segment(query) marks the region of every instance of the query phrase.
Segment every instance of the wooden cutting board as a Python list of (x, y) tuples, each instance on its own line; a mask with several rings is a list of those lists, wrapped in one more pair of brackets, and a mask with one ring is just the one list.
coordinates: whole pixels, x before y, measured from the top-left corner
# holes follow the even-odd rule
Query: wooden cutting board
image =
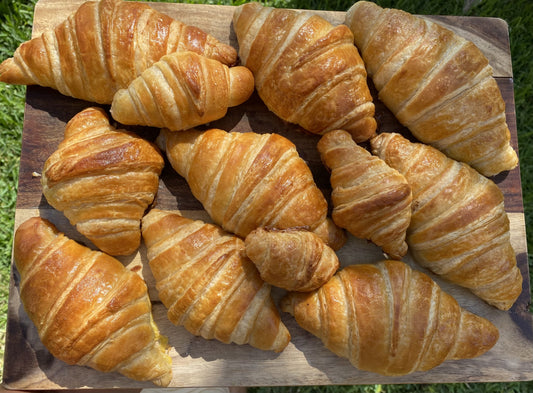
[[(431, 276), (465, 308), (492, 321), (500, 329), (500, 338), (495, 347), (481, 357), (472, 360), (450, 361), (428, 372), (399, 377), (385, 377), (353, 368), (347, 360), (339, 358), (324, 348), (320, 341), (299, 327), (288, 314), (281, 315), (294, 338), (282, 354), (265, 352), (246, 346), (228, 345), (195, 337), (180, 327), (173, 326), (166, 318), (166, 311), (158, 299), (143, 247), (134, 255), (120, 259), (124, 264), (144, 277), (148, 284), (156, 322), (172, 347), (174, 375), (171, 386), (231, 386), (418, 383), (533, 380), (533, 320), (527, 309), (530, 298), (530, 288), (519, 168), (493, 178), (505, 194), (506, 207), (511, 223), (512, 241), (524, 279), (523, 291), (517, 302), (509, 312), (499, 311), (485, 304), (465, 290)], [(63, 232), (86, 245), (92, 245), (74, 230), (62, 214), (52, 209), (42, 196), (39, 175), (45, 160), (54, 151), (61, 139), (66, 122), (77, 113), (92, 104), (64, 96), (50, 89), (30, 86), (27, 91), (15, 226), (32, 216), (40, 215), (49, 219)], [(132, 381), (117, 374), (104, 374), (84, 367), (70, 366), (53, 358), (40, 342), (35, 328), (26, 315), (20, 302), (18, 288), (19, 279), (15, 269), (11, 277), (4, 373), (4, 385), (11, 389), (138, 388), (151, 387), (151, 384)], [(439, 22), (476, 43), (490, 60), (507, 106), (507, 118), (512, 134), (512, 144), (517, 149), (517, 136), (508, 30), (506, 23), (500, 19), (444, 16), (427, 17)], [(313, 172), (318, 186), (329, 196), (329, 175), (322, 165), (316, 149), (317, 136), (306, 134), (296, 126), (285, 123), (268, 111), (256, 94), (247, 103), (230, 110), (225, 118), (210, 125), (230, 131), (278, 132), (293, 141)], [(153, 7), (186, 23), (198, 26), (225, 42), (238, 47), (231, 23), (234, 7), (228, 6), (152, 3)], [(180, 209), (185, 216), (209, 220), (201, 205), (192, 196), (185, 181), (167, 166), (162, 174), (156, 206), (165, 209)], [(77, 8), (82, 0), (39, 0), (35, 10), (34, 35), (56, 24)], [(364, 241), (350, 237), (348, 243), (338, 252), (342, 264), (375, 262), (383, 258), (380, 250)], [(383, 105), (375, 98), (380, 131), (405, 131)], [(344, 12), (316, 11), (334, 24), (343, 23)], [(149, 140), (155, 138), (157, 130), (146, 128), (134, 128)], [(278, 300), (282, 293), (278, 290), (274, 294)], [(404, 260), (415, 267), (410, 258)]]

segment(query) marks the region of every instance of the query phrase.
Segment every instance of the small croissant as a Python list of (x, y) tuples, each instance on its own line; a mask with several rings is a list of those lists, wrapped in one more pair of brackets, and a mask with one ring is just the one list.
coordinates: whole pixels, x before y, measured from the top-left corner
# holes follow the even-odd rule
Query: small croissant
[(281, 352), (290, 340), (290, 334), (280, 319), (278, 311), (271, 297), (271, 286), (263, 281), (254, 265), (246, 256), (244, 249), (244, 243), (241, 239), (222, 230), (214, 225), (182, 217), (179, 212), (153, 209), (143, 219), (143, 238), (146, 244), (149, 264), (155, 279), (160, 299), (168, 309), (168, 318), (173, 323), (184, 327), (193, 334), (208, 339), (216, 339), (224, 343), (249, 344), (256, 348)]
[(184, 130), (216, 120), (225, 116), (228, 108), (239, 105), (248, 99), (254, 90), (253, 74), (246, 68), (241, 66), (228, 68), (224, 63), (187, 51), (166, 55), (131, 82), (127, 88), (119, 90), (115, 95), (111, 107), (111, 113), (114, 119), (123, 124), (149, 126), (174, 130)]
[(399, 120), (419, 140), (441, 150), (450, 157), (468, 164), (486, 176), (492, 176), (500, 172), (513, 169), (518, 163), (518, 156), (510, 144), (510, 132), (506, 123), (505, 104), (488, 60), (475, 44), (436, 23), (400, 10), (382, 8), (370, 1), (358, 1), (346, 13), (346, 23), (354, 34), (354, 39), (378, 92), (378, 96)]
[(310, 12), (264, 7), (259, 3), (253, 2), (236, 7), (233, 17), (233, 24), (239, 44), (239, 55), (244, 65), (253, 72), (257, 91), (262, 100), (270, 110), (283, 120), (294, 123), (315, 134), (322, 134), (328, 131), (341, 128), (350, 132), (356, 141), (360, 142), (366, 140), (375, 134), (377, 124), (374, 117), (375, 108), (367, 83), (367, 76), (364, 64), (357, 50), (353, 44), (353, 35), (346, 25), (334, 26), (323, 18)]
[(505, 210), (503, 194), (496, 184), (466, 164), (453, 160), (431, 146), (420, 143), (413, 143), (397, 133), (382, 133), (371, 140), (372, 151), (390, 165), (404, 175), (411, 187), (413, 195), (411, 220), (406, 239), (415, 261), (444, 278), (469, 289), (486, 302), (502, 310), (507, 310), (512, 306), (522, 291), (522, 277), (510, 239), (510, 222)]
[(312, 292), (291, 292), (282, 299), (282, 310), (293, 315), (300, 326), (321, 339), (324, 345), (334, 353), (349, 360), (354, 367), (388, 376), (406, 375), (416, 371), (427, 371), (447, 360), (466, 359), (477, 357), (491, 349), (499, 339), (499, 332), (491, 322), (460, 307), (456, 300), (444, 291), (428, 276), (411, 268), (404, 262), (389, 260), (373, 264), (351, 265), (341, 270), (320, 288)]
[(269, 134), (229, 132), (217, 129), (202, 131), (192, 129), (181, 132), (173, 132), (162, 130), (157, 141), (162, 150), (165, 150), (171, 165), (178, 174), (185, 178), (193, 194), (201, 203), (214, 222), (226, 230), (244, 238), (253, 230), (260, 227), (274, 227), (280, 229), (295, 227), (304, 227), (312, 231), (317, 230), (325, 242), (336, 241), (331, 247), (341, 247), (345, 239), (340, 229), (331, 223), (327, 216), (327, 202), (321, 191), (316, 185), (311, 171), (306, 163), (299, 155), (294, 144), (286, 138), (278, 134)]
[(64, 139), (53, 154), (45, 162), (41, 179), (44, 195), (49, 204), (57, 210), (62, 211), (79, 232), (89, 239), (101, 250), (112, 255), (129, 255), (139, 248), (141, 237), (140, 221), (146, 210), (153, 201), (158, 190), (160, 174), (164, 165), (164, 159), (157, 147), (135, 134), (112, 127), (105, 113), (101, 108), (90, 107), (75, 115), (66, 125)]
[(326, 245), (320, 237), (314, 233), (303, 229), (293, 228), (281, 230), (266, 228), (257, 228), (245, 237), (246, 254), (257, 267), (263, 280), (275, 286), (291, 291), (310, 291), (318, 288), (330, 279), (339, 267), (339, 261), (333, 249)]
[(52, 223), (39, 217), (33, 217), (22, 223), (16, 231), (14, 241), (14, 261), (20, 276), (20, 298), (25, 310), (37, 329), (41, 341), (53, 356), (71, 365), (87, 366), (103, 372), (117, 372), (135, 380), (150, 381), (159, 386), (168, 386), (172, 378), (172, 360), (167, 351), (166, 337), (161, 336), (153, 320), (147, 286), (140, 276), (123, 266), (121, 262), (104, 253), (92, 250), (75, 242), (58, 231)]
[(348, 230), (352, 234), (357, 237), (370, 240), (381, 248), (390, 258), (399, 259), (407, 253), (406, 232), (410, 222), (412, 194), (410, 187), (403, 175), (389, 166), (381, 159), (372, 155), (365, 149), (354, 142), (350, 134), (342, 130), (335, 130), (324, 135), (319, 141), (317, 146), (323, 162), (331, 171), (332, 200), (333, 204), (332, 218), (337, 225)]
[(197, 27), (187, 25), (155, 10), (146, 3), (117, 0), (86, 1), (65, 20), (55, 27), (47, 30), (41, 35), (21, 44), (16, 50), (13, 56), (0, 64), (0, 81), (11, 84), (38, 85), (54, 88), (63, 94), (88, 101), (103, 104), (110, 104), (116, 91), (121, 88), (126, 88), (131, 81), (166, 54), (184, 50), (193, 51), (230, 65), (237, 61), (237, 51), (232, 47), (222, 43)]

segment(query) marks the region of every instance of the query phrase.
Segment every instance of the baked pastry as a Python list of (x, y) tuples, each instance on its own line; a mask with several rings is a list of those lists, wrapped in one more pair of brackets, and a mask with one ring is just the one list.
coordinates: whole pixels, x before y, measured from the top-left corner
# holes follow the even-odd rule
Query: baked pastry
[(311, 231), (314, 233), (321, 239), (323, 240), (325, 244), (331, 248), (336, 251), (342, 248), (346, 242), (347, 239), (345, 231), (334, 223), (330, 217), (328, 217), (324, 220), (316, 227)]
[(321, 134), (334, 129), (343, 129), (351, 133), (356, 141), (363, 141), (374, 135), (377, 126), (374, 117), (375, 109), (367, 83), (367, 74), (362, 60), (357, 50), (353, 45), (353, 35), (345, 25), (334, 26), (320, 16), (307, 12), (261, 6), (259, 3), (247, 3), (236, 8), (233, 18), (233, 25), (239, 44), (239, 56), (243, 64), (253, 72), (257, 92), (267, 107), (281, 119), (296, 124), (313, 133)]
[(253, 230), (260, 227), (274, 227), (280, 229), (295, 227), (305, 227), (312, 231), (319, 227), (324, 241), (340, 236), (331, 236), (328, 232), (340, 230), (327, 224), (327, 201), (316, 185), (309, 167), (299, 155), (294, 144), (283, 136), (276, 134), (268, 134), (228, 132), (216, 128), (205, 131), (190, 130), (182, 132), (171, 132), (163, 129), (157, 141), (161, 149), (165, 151), (171, 165), (188, 183), (194, 196), (199, 200), (214, 222), (226, 230), (244, 238)]
[(325, 346), (337, 355), (348, 359), (355, 368), (389, 376), (405, 375), (417, 371), (427, 371), (447, 360), (475, 358), (491, 349), (499, 338), (498, 330), (491, 322), (460, 307), (455, 299), (444, 291), (428, 276), (411, 268), (403, 262), (388, 260), (374, 264), (350, 265), (341, 270), (329, 281), (316, 291), (305, 293), (292, 292), (282, 299), (282, 310), (291, 313), (301, 327), (320, 338)]
[(64, 139), (44, 164), (41, 180), (44, 195), (49, 204), (57, 210), (62, 211), (76, 229), (90, 240), (101, 250), (112, 255), (129, 255), (138, 249), (141, 240), (140, 221), (146, 210), (153, 201), (158, 190), (160, 174), (164, 165), (164, 160), (157, 146), (132, 133), (112, 127), (105, 113), (101, 108), (90, 107), (75, 115), (66, 125)]
[(53, 356), (71, 365), (87, 366), (103, 372), (118, 372), (134, 380), (150, 381), (159, 386), (168, 386), (172, 378), (172, 359), (167, 353), (166, 337), (161, 336), (153, 320), (146, 284), (137, 274), (126, 268), (116, 259), (101, 252), (92, 250), (73, 241), (60, 232), (48, 221), (39, 217), (33, 217), (22, 223), (16, 231), (14, 241), (14, 261), (20, 276), (20, 298), (27, 314), (36, 327), (41, 341)]
[(267, 228), (257, 228), (247, 235), (245, 239), (245, 252), (258, 269), (262, 279), (272, 285), (291, 291), (310, 291), (318, 288), (330, 279), (339, 267), (339, 261), (333, 249), (326, 245), (324, 241), (316, 234), (300, 228), (292, 228), (283, 230)]
[(503, 195), (496, 184), (467, 165), (451, 159), (433, 147), (420, 143), (413, 143), (396, 133), (382, 133), (371, 141), (373, 152), (405, 176), (412, 189), (413, 197), (411, 222), (407, 232), (407, 240), (411, 253), (417, 262), (446, 279), (467, 288), (491, 305), (503, 310), (509, 309), (522, 291), (522, 277), (510, 239), (510, 226), (508, 217), (505, 211)]
[(184, 130), (225, 117), (228, 107), (240, 105), (250, 97), (254, 90), (253, 74), (246, 68), (241, 66), (229, 68), (220, 62), (189, 51), (167, 54), (131, 82), (127, 88), (118, 90), (113, 99), (111, 107), (111, 113), (114, 119), (123, 124), (149, 126), (174, 130)]
[(229, 234), (214, 225), (183, 217), (176, 211), (167, 211), (152, 209), (143, 219), (143, 238), (146, 244), (149, 264), (155, 279), (160, 299), (168, 309), (168, 318), (173, 323), (184, 327), (193, 334), (208, 339), (216, 339), (224, 343), (248, 344), (259, 349), (280, 352), (284, 349), (290, 340), (290, 334), (281, 320), (271, 297), (271, 287), (261, 279), (255, 266), (246, 256), (244, 249), (244, 242), (236, 236)]
[(493, 70), (484, 54), (472, 43), (436, 23), (400, 10), (382, 8), (371, 2), (358, 1), (346, 13), (346, 23), (351, 29), (368, 71), (379, 93), (379, 97), (403, 125), (407, 127), (418, 140), (436, 147), (452, 158), (466, 163), (488, 177), (513, 168), (519, 163), (517, 155), (510, 144), (510, 134), (506, 121), (504, 100), (493, 76)]
[(333, 205), (332, 218), (337, 225), (348, 230), (354, 236), (369, 240), (381, 247), (384, 252), (392, 259), (400, 259), (407, 253), (406, 232), (410, 222), (412, 194), (406, 179), (397, 171), (389, 166), (381, 159), (372, 155), (365, 149), (354, 142), (349, 133), (342, 130), (336, 130), (327, 133), (320, 139), (317, 146), (322, 160), (331, 173), (330, 180), (332, 188), (331, 198)]
[(187, 25), (155, 10), (146, 3), (117, 0), (86, 1), (63, 22), (19, 46), (12, 57), (4, 61), (0, 66), (0, 81), (11, 84), (38, 85), (54, 88), (65, 95), (102, 104), (110, 104), (116, 91), (121, 88), (127, 87), (132, 80), (166, 54), (183, 50), (194, 51), (229, 65), (234, 64), (237, 59), (237, 51), (232, 47), (222, 43), (197, 27)]

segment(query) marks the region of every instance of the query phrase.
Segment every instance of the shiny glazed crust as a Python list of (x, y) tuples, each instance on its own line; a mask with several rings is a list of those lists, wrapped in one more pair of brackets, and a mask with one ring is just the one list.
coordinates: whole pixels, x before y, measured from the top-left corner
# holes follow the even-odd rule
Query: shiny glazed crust
[(327, 283), (318, 290), (307, 293), (289, 293), (282, 301), (282, 310), (292, 314), (301, 327), (320, 338), (326, 347), (339, 356), (347, 358), (357, 368), (386, 375), (403, 375), (418, 371), (425, 371), (437, 366), (446, 360), (472, 358), (485, 353), (497, 342), (499, 335), (497, 328), (490, 322), (461, 308), (454, 298), (442, 291), (437, 284), (426, 275), (411, 268), (403, 262), (388, 260), (376, 264), (352, 265), (341, 270)]
[(252, 73), (246, 68), (241, 66), (229, 68), (220, 62), (192, 52), (186, 51), (166, 55), (131, 82), (127, 88), (118, 90), (113, 99), (111, 110), (113, 118), (123, 124), (149, 126), (174, 130), (184, 130), (225, 117), (228, 107), (240, 105), (249, 98), (254, 90), (254, 81)]
[(103, 251), (112, 255), (130, 255), (140, 246), (140, 221), (146, 210), (153, 201), (158, 190), (159, 176), (164, 165), (164, 160), (158, 148), (136, 134), (117, 129), (110, 125), (106, 114), (102, 109), (90, 107), (77, 114), (66, 125), (64, 139), (59, 145), (57, 149), (46, 161), (43, 169), (41, 181), (44, 195), (49, 203), (57, 210), (62, 211), (76, 229)]
[(68, 96), (103, 104), (110, 104), (116, 91), (121, 88), (126, 88), (132, 80), (166, 54), (184, 50), (194, 51), (229, 65), (235, 64), (238, 52), (232, 47), (220, 42), (197, 27), (186, 25), (163, 14), (156, 11), (147, 4), (118, 0), (86, 1), (63, 22), (54, 28), (46, 31), (40, 36), (21, 44), (12, 57), (0, 64), (0, 81), (13, 84), (35, 84), (53, 88)]
[(168, 309), (168, 317), (172, 323), (183, 326), (192, 334), (209, 339), (216, 339), (225, 343), (248, 344), (260, 349), (281, 352), (290, 340), (290, 334), (280, 319), (278, 311), (270, 296), (271, 287), (261, 279), (255, 266), (246, 256), (244, 249), (244, 242), (236, 236), (226, 233), (217, 226), (182, 217), (178, 212), (153, 209), (143, 218), (143, 237), (146, 243), (149, 263), (155, 279), (160, 299)]
[(357, 237), (370, 240), (381, 248), (391, 259), (399, 259), (407, 253), (407, 245), (405, 241), (406, 231), (411, 219), (411, 207), (412, 195), (410, 187), (404, 177), (378, 157), (372, 155), (364, 148), (356, 144), (347, 132), (340, 130), (335, 130), (324, 135), (317, 144), (323, 162), (331, 171), (330, 181), (332, 188), (332, 197), (333, 208), (332, 217), (335, 223), (342, 228), (346, 228), (350, 233)]
[(486, 176), (491, 176), (503, 171), (513, 169), (518, 163), (517, 154), (510, 145), (510, 132), (506, 124), (505, 105), (488, 60), (474, 44), (440, 25), (400, 10), (382, 8), (371, 2), (358, 1), (346, 13), (346, 23), (354, 34), (355, 44), (359, 49), (368, 71), (379, 93), (380, 100), (384, 102), (402, 124), (409, 128), (416, 138), (439, 149), (452, 158), (467, 163)]
[(356, 141), (363, 141), (374, 135), (377, 126), (374, 116), (375, 109), (366, 79), (366, 71), (362, 60), (353, 44), (353, 35), (345, 25), (334, 26), (321, 17), (307, 12), (263, 7), (258, 3), (249, 3), (236, 8), (233, 19), (234, 27), (239, 43), (239, 55), (244, 65), (253, 72), (258, 93), (269, 109), (282, 119), (299, 125), (313, 133), (322, 134), (330, 130), (341, 128), (351, 133)]
[(515, 253), (511, 245), (509, 220), (504, 208), (503, 195), (497, 185), (467, 165), (451, 159), (433, 147), (419, 143), (412, 143), (397, 133), (382, 133), (371, 141), (373, 152), (405, 176), (413, 192), (413, 207), (410, 225), (407, 234), (407, 242), (417, 262), (450, 281), (467, 288), (490, 304), (500, 309), (507, 310), (513, 305), (522, 290), (522, 275), (517, 265)]
[[(190, 130), (183, 132), (171, 132), (163, 130), (158, 139), (158, 143), (166, 153), (172, 167), (186, 179), (195, 197), (200, 201), (215, 223), (221, 226), (226, 230), (244, 238), (251, 231), (260, 227), (275, 227), (281, 229), (301, 226), (313, 230), (326, 223), (327, 205), (325, 197), (315, 183), (311, 172), (305, 161), (301, 158), (292, 142), (278, 134), (268, 134), (229, 132), (217, 129), (205, 131)], [(331, 230), (322, 231), (326, 237)]]
[(160, 386), (167, 386), (172, 378), (171, 359), (151, 315), (151, 304), (145, 283), (138, 275), (127, 269), (116, 259), (98, 251), (94, 251), (71, 240), (61, 233), (47, 220), (35, 217), (23, 222), (16, 231), (14, 243), (14, 260), (20, 276), (20, 297), (25, 310), (37, 329), (42, 342), (52, 355), (70, 364), (83, 365), (105, 372), (115, 371), (135, 380), (151, 381)]

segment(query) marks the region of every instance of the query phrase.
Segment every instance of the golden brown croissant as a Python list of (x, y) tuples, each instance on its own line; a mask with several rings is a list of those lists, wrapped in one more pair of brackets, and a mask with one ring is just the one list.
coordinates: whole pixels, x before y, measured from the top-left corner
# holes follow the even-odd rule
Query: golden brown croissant
[[(204, 132), (193, 130), (178, 132), (162, 131), (158, 139), (159, 146), (165, 151), (172, 167), (187, 180), (193, 194), (202, 204), (214, 222), (226, 230), (244, 238), (251, 231), (260, 227), (273, 227), (281, 229), (301, 226), (313, 230), (327, 223), (327, 202), (322, 193), (315, 184), (312, 173), (303, 159), (299, 156), (295, 146), (292, 142), (278, 134), (268, 134), (228, 132), (216, 129), (212, 129)], [(324, 240), (328, 241), (327, 229), (319, 232), (326, 234)]]
[(510, 240), (510, 226), (508, 217), (504, 209), (503, 195), (497, 185), (467, 165), (451, 159), (433, 147), (419, 143), (413, 143), (398, 134), (382, 133), (371, 141), (372, 151), (405, 176), (412, 189), (413, 198), (411, 222), (407, 232), (407, 243), (416, 261), (444, 278), (469, 289), (475, 294), (497, 308), (505, 310), (509, 309), (522, 291), (522, 278)]
[(149, 264), (155, 278), (160, 299), (168, 309), (168, 317), (171, 322), (184, 327), (193, 334), (208, 339), (216, 339), (226, 343), (247, 344), (263, 350), (282, 351), (290, 340), (290, 334), (280, 319), (278, 311), (271, 297), (271, 287), (261, 279), (255, 266), (246, 256), (244, 249), (244, 242), (236, 236), (229, 234), (214, 225), (182, 217), (178, 212), (153, 209), (143, 219), (143, 235), (147, 248)]
[(332, 200), (333, 204), (332, 218), (337, 225), (348, 230), (354, 236), (370, 240), (381, 248), (390, 258), (399, 259), (407, 253), (407, 245), (405, 241), (406, 231), (410, 221), (412, 194), (410, 188), (405, 179), (399, 172), (389, 166), (382, 160), (356, 144), (347, 132), (340, 130), (335, 130), (324, 135), (319, 141), (317, 146), (323, 162), (331, 171)]
[(166, 338), (161, 336), (153, 320), (146, 284), (138, 275), (126, 268), (117, 260), (101, 252), (94, 251), (73, 241), (60, 232), (47, 220), (35, 216), (21, 224), (16, 232), (14, 242), (14, 260), (20, 276), (20, 297), (25, 310), (37, 329), (41, 341), (53, 356), (71, 365), (83, 365), (105, 372), (118, 372), (134, 380), (150, 381), (160, 386), (167, 386), (172, 378), (172, 362), (166, 348)]
[(376, 123), (374, 116), (375, 109), (367, 83), (367, 74), (362, 60), (353, 44), (353, 35), (345, 25), (334, 26), (321, 17), (308, 12), (264, 7), (257, 3), (250, 3), (237, 7), (233, 17), (233, 22), (239, 45), (239, 55), (244, 65), (253, 71), (257, 92), (270, 110), (284, 120), (298, 124), (312, 133), (321, 134), (330, 130), (342, 128), (350, 132), (356, 141), (365, 141), (375, 133)]
[(63, 212), (78, 231), (89, 239), (101, 250), (112, 255), (127, 255), (132, 253), (139, 247), (141, 236), (140, 229), (141, 219), (148, 207), (153, 201), (159, 187), (159, 176), (164, 165), (164, 159), (156, 146), (136, 135), (122, 130), (118, 130), (111, 126), (105, 113), (101, 108), (86, 108), (72, 118), (66, 125), (64, 139), (53, 154), (45, 162), (41, 180), (45, 197), (51, 206)]
[(281, 230), (268, 228), (257, 228), (245, 237), (246, 254), (258, 268), (261, 278), (270, 284), (292, 291), (310, 291), (316, 289), (329, 280), (339, 267), (339, 261), (333, 249), (326, 245), (322, 239), (312, 232), (297, 228), (293, 228)]
[(86, 1), (61, 24), (20, 45), (12, 57), (4, 61), (0, 66), (0, 81), (12, 84), (39, 85), (53, 88), (65, 95), (103, 104), (109, 104), (117, 90), (125, 87), (144, 70), (160, 59), (163, 55), (177, 51), (186, 50), (194, 51), (229, 65), (235, 63), (237, 58), (236, 50), (230, 46), (222, 43), (197, 27), (187, 25), (157, 11), (143, 3), (118, 0)]
[(491, 322), (460, 307), (454, 298), (445, 292), (428, 276), (411, 268), (403, 262), (389, 260), (375, 264), (351, 265), (341, 270), (328, 282), (316, 291), (305, 293), (292, 292), (282, 299), (282, 310), (292, 314), (301, 327), (320, 338), (326, 347), (339, 356), (348, 358), (354, 367), (386, 375), (403, 375), (418, 371), (425, 371), (437, 366), (446, 360), (474, 358), (486, 352), (497, 342), (499, 335), (497, 328)]
[(368, 71), (379, 93), (379, 97), (394, 114), (402, 124), (409, 128), (416, 138), (437, 148), (456, 160), (465, 162), (487, 176), (492, 176), (502, 171), (514, 168), (518, 162), (516, 153), (509, 144), (510, 133), (506, 123), (504, 102), (487, 59), (475, 45), (438, 24), (399, 10), (382, 8), (371, 2), (358, 1), (346, 13), (346, 23), (351, 29)]
[(117, 91), (112, 101), (111, 112), (114, 119), (123, 124), (140, 125), (177, 130), (184, 130), (222, 118), (226, 114), (228, 107), (236, 106), (247, 100), (254, 91), (253, 75), (247, 68), (240, 66), (229, 68), (220, 62), (189, 51), (172, 53), (164, 56), (135, 79), (131, 83), (127, 88)]

